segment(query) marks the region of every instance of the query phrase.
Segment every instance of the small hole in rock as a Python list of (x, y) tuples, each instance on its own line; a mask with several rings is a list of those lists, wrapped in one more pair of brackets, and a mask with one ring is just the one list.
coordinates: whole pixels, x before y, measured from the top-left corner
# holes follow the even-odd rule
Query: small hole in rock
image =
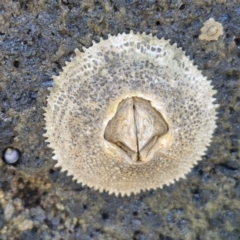
[(159, 26), (160, 25), (160, 21), (156, 21), (156, 25)]
[(229, 151), (231, 155), (235, 155), (236, 154), (237, 156), (238, 150), (236, 149), (230, 149)]
[(137, 210), (136, 212), (135, 210), (132, 214), (133, 216), (137, 216), (138, 214)]
[(93, 235), (95, 234), (91, 233), (88, 235), (92, 238), (95, 236)]
[(235, 113), (235, 111), (233, 107), (229, 107), (229, 114), (231, 115)]
[(209, 171), (210, 173), (211, 174), (216, 174), (216, 170), (217, 169), (213, 168)]
[(62, 3), (65, 5), (69, 5), (69, 1), (67, 0), (62, 0)]
[(109, 214), (107, 213), (102, 213), (102, 218), (103, 220), (107, 220), (109, 218)]
[(185, 6), (187, 5), (183, 4), (178, 8), (181, 10), (185, 9)]
[(235, 38), (234, 41), (237, 46), (240, 46), (240, 38)]
[(50, 176), (51, 175), (55, 173), (55, 170), (54, 169), (50, 169), (49, 172)]
[(117, 7), (114, 5), (113, 10), (114, 8), (114, 12), (118, 12), (119, 11)]
[(20, 63), (18, 63), (20, 62), (16, 60), (15, 62), (14, 60), (14, 67), (17, 68), (18, 68)]
[(127, 31), (125, 31), (128, 35), (128, 32), (129, 34), (131, 29), (129, 28), (124, 29)]

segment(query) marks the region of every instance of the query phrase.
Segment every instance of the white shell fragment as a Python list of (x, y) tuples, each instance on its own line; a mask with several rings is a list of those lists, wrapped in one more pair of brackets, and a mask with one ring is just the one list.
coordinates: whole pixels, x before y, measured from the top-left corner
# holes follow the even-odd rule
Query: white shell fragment
[(155, 189), (174, 182), (174, 181), (184, 177), (203, 155), (211, 141), (212, 135), (216, 125), (216, 106), (213, 96), (216, 92), (212, 87), (210, 83), (193, 64), (181, 49), (177, 48), (176, 44), (171, 45), (169, 41), (144, 34), (135, 34), (131, 31), (130, 34), (120, 34), (116, 36), (109, 36), (108, 40), (103, 40), (82, 52), (76, 49), (76, 57), (66, 64), (59, 76), (54, 77), (54, 85), (48, 98), (48, 103), (45, 109), (46, 131), (47, 142), (54, 151), (54, 159), (58, 161), (56, 166), (61, 168), (79, 182), (101, 191), (105, 190), (111, 193), (127, 195), (149, 189)]
[(20, 156), (18, 150), (17, 150), (13, 148), (7, 148), (5, 152), (4, 151), (4, 156), (3, 156), (5, 161), (9, 164), (13, 164), (17, 162)]
[(212, 18), (211, 18), (205, 22), (203, 27), (201, 29), (201, 34), (199, 35), (199, 39), (202, 40), (209, 41), (218, 40), (218, 39), (222, 34), (223, 36), (223, 27), (221, 23), (217, 22)]

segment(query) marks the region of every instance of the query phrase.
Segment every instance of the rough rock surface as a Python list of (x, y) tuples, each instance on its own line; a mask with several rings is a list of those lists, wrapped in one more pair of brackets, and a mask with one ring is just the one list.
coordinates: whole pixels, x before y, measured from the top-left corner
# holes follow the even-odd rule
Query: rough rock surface
[[(237, 0), (230, 1), (220, 0), (204, 2), (199, 0), (193, 1), (162, 1), (148, 0), (144, 1), (128, 0), (82, 0), (50, 0), (16, 1), (2, 0), (0, 4), (0, 117), (0, 152), (11, 146), (21, 150), (21, 157), (18, 165), (10, 166), (1, 161), (0, 166), (0, 239), (87, 239), (155, 239), (167, 240), (184, 239), (226, 239), (235, 240), (240, 238), (240, 155), (239, 151), (240, 141), (240, 17), (240, 4)], [(121, 198), (92, 190), (77, 183), (54, 167), (55, 162), (51, 159), (52, 153), (45, 142), (43, 135), (44, 120), (42, 107), (46, 106), (47, 88), (52, 86), (52, 75), (57, 75), (66, 61), (72, 56), (74, 48), (90, 47), (92, 40), (99, 41), (100, 37), (106, 38), (108, 33), (114, 34), (132, 30), (151, 33), (159, 37), (167, 37), (184, 49), (186, 53), (206, 76), (213, 80), (213, 85), (218, 92), (216, 103), (220, 104), (217, 125), (211, 146), (201, 162), (188, 174), (187, 178), (162, 189), (141, 193), (135, 196)], [(211, 17), (223, 25), (224, 33), (217, 41), (205, 42), (198, 39), (203, 23)]]

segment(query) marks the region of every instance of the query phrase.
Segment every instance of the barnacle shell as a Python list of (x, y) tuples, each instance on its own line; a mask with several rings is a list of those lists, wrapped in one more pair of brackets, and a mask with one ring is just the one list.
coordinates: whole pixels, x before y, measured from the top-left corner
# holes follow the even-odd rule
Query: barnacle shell
[[(120, 34), (116, 36), (110, 36), (82, 52), (75, 50), (76, 55), (63, 69), (59, 76), (54, 76), (54, 85), (48, 98), (48, 103), (45, 109), (46, 131), (47, 142), (54, 151), (54, 157), (57, 161), (56, 167), (60, 167), (79, 182), (101, 191), (105, 190), (111, 193), (127, 195), (149, 189), (154, 189), (172, 183), (185, 175), (201, 157), (209, 144), (215, 127), (216, 107), (213, 96), (217, 92), (211, 88), (210, 83), (193, 64), (180, 48), (166, 40), (144, 34), (135, 34), (131, 31), (130, 34)], [(147, 146), (147, 151), (140, 152)], [(134, 142), (139, 142), (137, 147)]]
[(201, 34), (199, 35), (199, 39), (202, 40), (209, 41), (216, 40), (220, 37), (219, 36), (223, 35), (223, 28), (221, 23), (217, 22), (212, 18), (211, 18), (205, 22), (203, 27), (201, 29)]

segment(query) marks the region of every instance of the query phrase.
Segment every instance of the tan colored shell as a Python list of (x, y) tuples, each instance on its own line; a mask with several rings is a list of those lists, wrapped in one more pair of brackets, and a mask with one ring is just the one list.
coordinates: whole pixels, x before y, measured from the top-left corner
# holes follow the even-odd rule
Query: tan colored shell
[(217, 22), (212, 18), (211, 18), (205, 22), (203, 27), (201, 29), (201, 34), (199, 35), (199, 39), (201, 40), (210, 41), (214, 40), (218, 40), (219, 36), (223, 35), (223, 28), (221, 23)]
[[(127, 195), (149, 189), (155, 189), (171, 183), (186, 175), (195, 163), (200, 160), (211, 140), (212, 134), (215, 128), (216, 110), (217, 105), (213, 104), (215, 91), (211, 87), (210, 83), (193, 64), (181, 49), (177, 48), (176, 44), (171, 45), (169, 41), (144, 34), (131, 34), (120, 34), (116, 36), (111, 36), (106, 40), (101, 39), (100, 43), (93, 43), (93, 46), (81, 52), (76, 49), (76, 57), (66, 64), (59, 76), (54, 76), (54, 85), (51, 90), (45, 115), (46, 125), (46, 136), (50, 146), (54, 151), (54, 158), (58, 161), (56, 167), (60, 167), (79, 182), (101, 191), (105, 190), (111, 193)], [(119, 152), (114, 150), (104, 137), (105, 128), (116, 112), (118, 105), (122, 100), (134, 96), (149, 100), (153, 107), (163, 116), (169, 128), (168, 135), (160, 143), (159, 148), (155, 148), (151, 161), (141, 164), (132, 164)]]

